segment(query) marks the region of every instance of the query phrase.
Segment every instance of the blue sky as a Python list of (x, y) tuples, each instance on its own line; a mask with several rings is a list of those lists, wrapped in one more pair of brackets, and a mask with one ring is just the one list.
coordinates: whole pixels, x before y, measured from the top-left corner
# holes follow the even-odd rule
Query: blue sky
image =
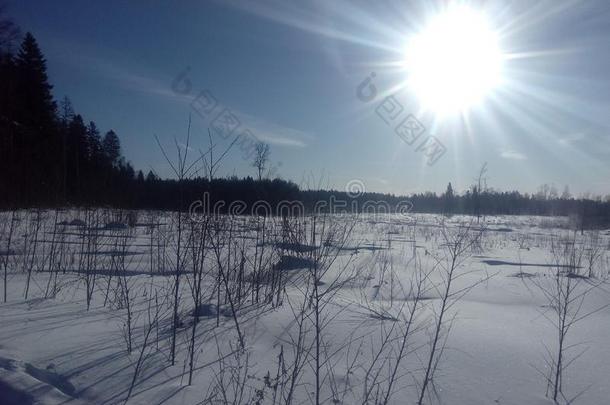
[[(204, 89), (214, 96), (219, 106), (232, 112), (246, 129), (271, 145), (271, 162), (280, 176), (303, 186), (343, 187), (355, 178), (369, 190), (400, 194), (429, 190), (441, 192), (450, 181), (456, 190), (466, 190), (485, 161), (488, 166), (488, 185), (498, 189), (534, 192), (541, 183), (555, 184), (560, 192), (567, 183), (573, 193), (610, 194), (610, 52), (610, 3), (606, 1), (516, 2), (471, 1), (471, 7), (483, 10), (500, 36), (500, 45), (507, 57), (504, 68), (505, 85), (466, 115), (441, 119), (423, 110), (410, 90), (399, 87), (408, 73), (396, 67), (408, 40), (444, 2), (391, 2), (181, 1), (177, 2), (119, 1), (89, 2), (65, 1), (8, 1), (8, 11), (24, 31), (32, 31), (45, 53), (56, 98), (67, 95), (86, 120), (94, 120), (102, 130), (114, 129), (121, 138), (125, 156), (139, 170), (153, 169), (163, 177), (171, 174), (156, 143), (155, 134), (169, 150), (175, 138), (185, 139), (189, 113), (193, 114), (192, 149), (205, 149), (212, 118), (204, 119), (191, 110), (192, 99)], [(435, 164), (428, 166), (425, 154), (414, 145), (407, 145), (375, 111), (387, 94), (393, 95), (407, 113), (416, 115), (425, 128), (425, 136), (435, 136), (447, 151)], [(237, 149), (229, 154), (218, 175), (255, 175), (255, 171)], [(366, 103), (356, 96), (358, 86), (372, 71), (379, 97)], [(172, 88), (173, 80), (188, 68), (189, 94), (177, 94)], [(216, 137), (219, 148), (228, 142)]]

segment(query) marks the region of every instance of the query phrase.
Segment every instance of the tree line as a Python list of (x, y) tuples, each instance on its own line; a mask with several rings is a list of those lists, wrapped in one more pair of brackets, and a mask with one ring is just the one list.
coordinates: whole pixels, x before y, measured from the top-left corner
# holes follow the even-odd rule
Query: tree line
[(15, 42), (20, 36), (16, 27), (7, 19), (1, 19), (0, 24), (0, 131), (0, 196), (2, 206), (18, 206), (74, 204), (86, 204), (96, 201), (122, 204), (121, 190), (129, 186), (135, 179), (134, 169), (122, 156), (119, 136), (112, 130), (102, 133), (94, 121), (87, 122), (81, 115), (75, 112), (69, 99), (65, 97), (58, 103), (52, 96), (52, 86), (48, 80), (46, 60), (31, 32), (24, 35), (19, 47), (15, 50)]
[(292, 182), (280, 179), (267, 179), (262, 175), (269, 156), (269, 145), (258, 145), (253, 165), (257, 171), (257, 178), (225, 178), (201, 177), (180, 179), (161, 179), (152, 172), (136, 171), (122, 154), (119, 136), (112, 129), (103, 133), (93, 121), (88, 121), (75, 111), (69, 99), (65, 97), (58, 102), (53, 97), (44, 56), (33, 35), (29, 33), (21, 36), (17, 27), (8, 18), (3, 18), (0, 10), (0, 148), (0, 208), (73, 205), (176, 210), (186, 210), (193, 201), (201, 200), (206, 192), (211, 198), (210, 205), (223, 200), (226, 205), (218, 210), (227, 210), (233, 201), (243, 201), (245, 212), (258, 201), (266, 201), (273, 210), (281, 200), (298, 202), (309, 211), (319, 206), (319, 202), (346, 202), (345, 206), (339, 205), (334, 212), (367, 211), (366, 202), (384, 202), (391, 208), (406, 200), (410, 202), (412, 212), (481, 215), (516, 214), (557, 215), (576, 215), (589, 218), (591, 222), (609, 222), (610, 202), (585, 198), (573, 199), (566, 189), (560, 196), (552, 187), (544, 186), (535, 194), (522, 194), (517, 191), (495, 191), (482, 185), (481, 174), (473, 186), (462, 194), (455, 193), (450, 183), (443, 194), (428, 192), (404, 196), (376, 193), (365, 193), (355, 196), (339, 190), (302, 190)]

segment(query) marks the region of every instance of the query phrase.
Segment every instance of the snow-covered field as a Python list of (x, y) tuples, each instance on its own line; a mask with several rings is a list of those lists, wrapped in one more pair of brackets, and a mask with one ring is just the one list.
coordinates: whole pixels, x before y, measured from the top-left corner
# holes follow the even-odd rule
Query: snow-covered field
[[(249, 403), (376, 403), (417, 404), (425, 381), (424, 404), (552, 404), (554, 374), (560, 334), (556, 325), (564, 308), (569, 322), (565, 335), (561, 391), (557, 401), (597, 405), (610, 403), (610, 286), (604, 282), (610, 269), (610, 231), (571, 232), (566, 218), (519, 217), (447, 218), (431, 215), (335, 216), (286, 220), (245, 217), (189, 220), (170, 213), (67, 210), (0, 213), (0, 270), (8, 301), (0, 305), (0, 404), (148, 404)], [(172, 366), (172, 325), (176, 325), (175, 360)], [(560, 293), (569, 281), (571, 295), (564, 301)], [(176, 299), (176, 268), (181, 271)]]

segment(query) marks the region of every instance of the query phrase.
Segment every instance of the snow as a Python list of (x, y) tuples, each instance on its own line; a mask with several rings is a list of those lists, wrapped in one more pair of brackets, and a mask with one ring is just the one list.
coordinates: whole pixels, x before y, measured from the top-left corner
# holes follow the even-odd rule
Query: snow
[[(167, 261), (168, 274), (156, 273), (156, 254), (149, 254), (151, 226), (126, 228), (119, 221), (110, 221), (95, 228), (103, 237), (100, 243), (100, 264), (91, 307), (87, 311), (83, 269), (78, 268), (78, 255), (65, 260), (72, 265), (58, 275), (59, 292), (53, 297), (44, 298), (50, 273), (43, 268), (33, 272), (28, 300), (23, 299), (27, 276), (22, 270), (23, 236), (11, 248), (7, 303), (0, 306), (0, 404), (112, 404), (125, 402), (146, 332), (148, 303), (153, 301), (152, 291), (158, 290), (159, 324), (143, 354), (142, 366), (128, 404), (188, 404), (205, 403), (222, 371), (247, 370), (248, 402), (259, 388), (264, 391), (262, 403), (271, 403), (272, 391), (265, 382), (265, 375), (276, 375), (281, 347), (287, 359), (292, 355), (290, 342), (296, 335), (294, 309), (302, 299), (303, 268), (309, 264), (306, 259), (289, 256), (276, 258), (290, 281), (281, 305), (243, 305), (237, 315), (247, 343), (248, 366), (236, 367), (237, 334), (228, 304), (217, 308), (214, 300), (200, 304), (201, 320), (197, 330), (194, 382), (188, 387), (188, 347), (193, 317), (193, 305), (188, 282), (182, 282), (177, 364), (171, 366), (168, 357), (172, 306), (163, 297), (171, 295), (172, 261)], [(455, 317), (435, 379), (433, 403), (464, 405), (491, 404), (553, 404), (545, 395), (546, 384), (539, 370), (545, 371), (545, 345), (552, 349), (558, 333), (545, 317), (548, 303), (532, 281), (549, 277), (555, 264), (549, 248), (550, 240), (568, 232), (565, 219), (502, 216), (485, 218), (486, 232), (481, 251), (470, 256), (462, 266), (454, 290), (476, 285), (450, 309)], [(422, 214), (408, 218), (392, 216), (359, 218), (346, 247), (340, 253), (330, 273), (321, 280), (324, 289), (343, 265), (363, 271), (358, 278), (343, 286), (324, 311), (329, 320), (323, 341), (328, 351), (339, 350), (330, 362), (337, 390), (346, 389), (338, 401), (347, 404), (363, 401), (363, 375), (383, 334), (400, 316), (399, 309), (412, 298), (398, 290), (395, 283), (408, 283), (413, 273), (413, 251), (426, 268), (433, 254), (442, 250), (438, 216)], [(597, 405), (608, 403), (610, 366), (610, 308), (606, 307), (591, 315), (570, 332), (569, 341), (588, 349), (567, 369), (563, 384), (568, 398), (580, 394), (574, 403)], [(107, 284), (104, 266), (117, 254), (111, 234), (130, 232), (127, 281), (134, 295), (134, 350), (128, 355), (123, 331), (126, 320), (126, 309), (104, 302)], [(416, 403), (421, 371), (430, 336), (430, 322), (440, 294), (431, 289), (423, 302), (424, 308), (415, 321), (421, 328), (414, 334), (391, 403)], [(77, 252), (81, 233), (85, 225), (75, 212), (65, 212), (64, 242)], [(295, 403), (312, 403), (314, 387), (310, 363), (303, 371)], [(610, 304), (610, 287), (605, 283), (586, 298), (586, 312)], [(600, 277), (609, 275), (609, 232), (601, 232), (605, 251), (598, 264)], [(390, 260), (398, 279), (380, 279), (380, 264)], [(326, 377), (322, 398), (330, 404), (337, 396)], [(42, 258), (49, 253), (41, 247), (51, 242), (50, 227), (45, 229), (37, 255)], [(251, 229), (240, 234), (250, 250), (255, 244)], [(454, 229), (467, 217), (454, 217), (447, 221)], [(30, 233), (23, 219), (17, 235)], [(170, 214), (157, 214), (171, 227)], [(349, 363), (358, 352), (357, 366), (350, 368)], [(336, 221), (350, 221), (355, 217), (341, 216)], [(52, 223), (53, 215), (45, 214), (46, 223)], [(171, 230), (165, 238), (172, 241), (175, 236)], [(0, 246), (5, 250), (6, 238), (0, 239)], [(532, 277), (515, 277), (527, 273)]]

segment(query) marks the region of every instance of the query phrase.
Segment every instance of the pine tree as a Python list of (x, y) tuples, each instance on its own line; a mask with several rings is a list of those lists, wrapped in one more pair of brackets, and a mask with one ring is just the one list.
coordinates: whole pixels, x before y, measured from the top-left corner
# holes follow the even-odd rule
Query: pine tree
[(157, 181), (158, 179), (156, 175), (151, 171), (153, 170), (149, 170), (149, 171), (146, 177), (146, 181), (147, 183), (151, 183)]
[(72, 119), (74, 115), (74, 110), (70, 99), (66, 96), (64, 96), (59, 105), (59, 120), (61, 124), (67, 127), (69, 123)]
[(121, 152), (120, 141), (116, 133), (112, 129), (106, 133), (103, 139), (102, 144), (102, 149), (107, 163), (114, 167), (118, 167), (120, 162)]
[(102, 154), (102, 143), (99, 130), (97, 128), (95, 122), (91, 121), (87, 127), (88, 147), (88, 154), (89, 160), (94, 168), (95, 167), (99, 166)]
[(32, 35), (28, 32), (24, 38), (15, 60), (15, 90), (12, 101), (14, 113), (10, 120), (16, 140), (13, 164), (19, 166), (16, 170), (20, 175), (12, 180), (22, 189), (22, 201), (28, 204), (46, 200), (58, 200), (61, 192), (61, 161), (57, 157), (61, 155), (61, 146), (57, 130), (55, 117), (56, 107), (51, 94), (52, 87), (49, 83), (46, 71), (46, 62), (41, 51)]
[(479, 189), (477, 185), (472, 186), (472, 197), (473, 205), (472, 203), (473, 209), (473, 215), (477, 217), (477, 222), (479, 219), (481, 210), (480, 209), (480, 193)]
[(454, 202), (455, 198), (453, 189), (451, 183), (449, 182), (446, 190), (443, 196), (444, 204), (444, 214), (448, 215), (452, 214), (454, 206)]
[(58, 128), (60, 137), (61, 147), (60, 145), (61, 155), (61, 173), (63, 196), (63, 202), (67, 204), (68, 198), (67, 194), (68, 192), (68, 135), (70, 122), (74, 116), (74, 111), (70, 99), (65, 95), (59, 104), (59, 114), (58, 118), (59, 122)]
[(68, 145), (67, 150), (68, 186), (74, 188), (77, 194), (81, 193), (88, 162), (88, 158), (87, 153), (88, 149), (87, 128), (81, 116), (77, 114), (72, 119), (69, 124), (67, 141)]
[(87, 187), (87, 195), (89, 199), (97, 200), (103, 196), (103, 191), (100, 186), (104, 184), (104, 171), (102, 143), (100, 133), (96, 125), (92, 120), (87, 127), (88, 164)]
[(18, 79), (19, 104), (18, 118), (20, 123), (37, 130), (50, 130), (54, 122), (56, 106), (51, 94), (52, 87), (49, 83), (47, 74), (46, 61), (35, 39), (32, 34), (28, 32), (25, 36), (16, 59), (16, 64), (19, 78)]

